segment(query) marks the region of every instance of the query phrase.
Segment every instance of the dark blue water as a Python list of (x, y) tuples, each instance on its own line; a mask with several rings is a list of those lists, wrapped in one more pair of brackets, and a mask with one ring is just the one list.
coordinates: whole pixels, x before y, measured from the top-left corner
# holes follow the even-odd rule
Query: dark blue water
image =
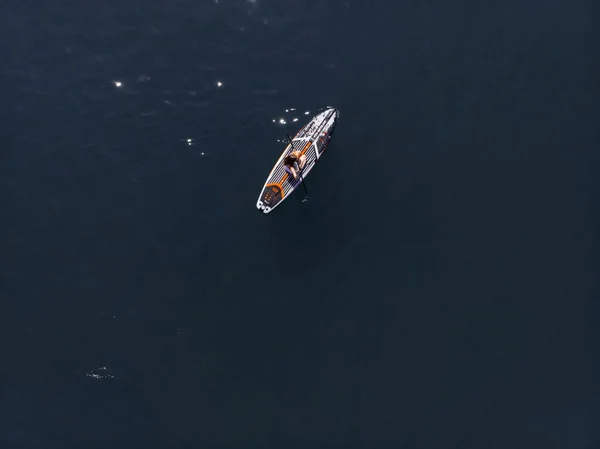
[[(161, 448), (596, 448), (600, 446), (599, 251), (598, 177), (600, 46), (597, 5), (594, 1), (469, 2), (245, 1), (5, 1), (0, 8), (0, 90), (3, 105), (0, 129), (0, 448), (156, 447)], [(310, 116), (330, 104), (342, 112), (330, 148), (306, 182), (311, 200), (303, 204), (299, 192), (267, 217), (255, 209), (255, 201), (288, 133), (295, 133)]]

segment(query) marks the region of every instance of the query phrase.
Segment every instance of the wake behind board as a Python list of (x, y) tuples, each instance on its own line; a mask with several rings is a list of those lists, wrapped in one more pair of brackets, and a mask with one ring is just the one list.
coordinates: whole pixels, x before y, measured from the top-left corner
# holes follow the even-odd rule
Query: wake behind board
[(264, 185), (256, 205), (259, 210), (266, 214), (272, 211), (291, 195), (293, 191), (301, 185), (300, 177), (296, 180), (285, 170), (283, 161), (286, 156), (293, 151), (299, 151), (306, 156), (306, 162), (301, 174), (304, 179), (316, 164), (324, 152), (334, 131), (339, 111), (333, 108), (329, 108), (312, 118), (291, 140), (273, 167)]

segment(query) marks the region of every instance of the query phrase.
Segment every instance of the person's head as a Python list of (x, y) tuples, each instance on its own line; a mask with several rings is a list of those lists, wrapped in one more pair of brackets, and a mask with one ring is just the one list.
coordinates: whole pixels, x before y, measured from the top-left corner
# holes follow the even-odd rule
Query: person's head
[(295, 155), (291, 155), (291, 154), (285, 157), (283, 161), (285, 165), (290, 166), (291, 166), (297, 161), (297, 157)]

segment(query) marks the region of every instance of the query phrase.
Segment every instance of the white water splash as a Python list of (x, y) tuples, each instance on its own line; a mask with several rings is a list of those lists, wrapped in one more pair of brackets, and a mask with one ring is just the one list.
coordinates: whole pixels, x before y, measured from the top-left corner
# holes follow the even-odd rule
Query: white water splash
[(86, 373), (86, 376), (89, 377), (96, 379), (112, 379), (115, 377), (114, 376), (110, 374), (105, 366), (103, 367), (97, 368), (90, 371), (90, 372)]

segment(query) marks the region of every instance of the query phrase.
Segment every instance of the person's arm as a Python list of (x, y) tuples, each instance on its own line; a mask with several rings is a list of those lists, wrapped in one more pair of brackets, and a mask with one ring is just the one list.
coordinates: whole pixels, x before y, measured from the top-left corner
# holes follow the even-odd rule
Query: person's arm
[(299, 164), (300, 169), (303, 169), (306, 163), (306, 155), (304, 154), (300, 156), (299, 160)]
[(294, 167), (290, 167), (290, 169), (295, 180), (297, 179), (297, 175), (295, 170)]

